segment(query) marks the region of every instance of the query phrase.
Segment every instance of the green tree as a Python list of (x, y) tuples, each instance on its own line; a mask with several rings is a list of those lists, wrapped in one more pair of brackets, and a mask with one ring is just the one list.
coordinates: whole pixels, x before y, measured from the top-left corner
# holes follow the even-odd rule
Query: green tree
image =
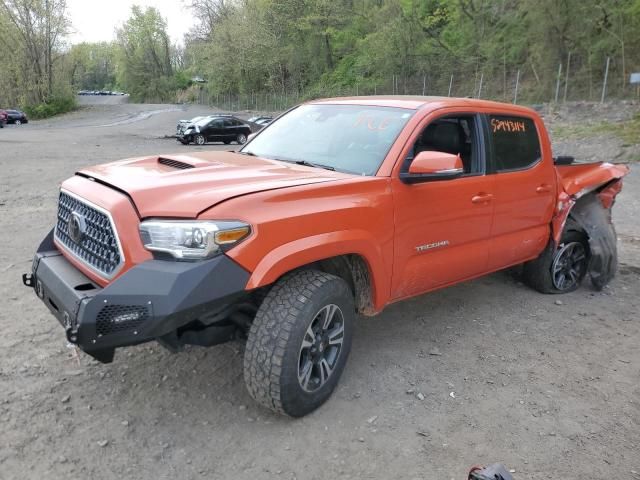
[(176, 87), (172, 62), (172, 50), (168, 35), (166, 22), (155, 7), (149, 7), (143, 10), (138, 6), (133, 6), (131, 10), (131, 16), (117, 32), (120, 60), (122, 68), (118, 70), (118, 83), (131, 94), (132, 98), (139, 101), (166, 101), (171, 99), (175, 93)]
[(0, 0), (0, 57), (0, 67), (6, 66), (10, 76), (6, 82), (10, 88), (8, 94), (11, 100), (23, 103), (37, 103), (49, 101), (56, 93), (56, 88), (60, 89), (62, 84), (57, 84), (57, 66), (63, 55), (61, 46), (70, 24), (67, 17), (65, 0)]

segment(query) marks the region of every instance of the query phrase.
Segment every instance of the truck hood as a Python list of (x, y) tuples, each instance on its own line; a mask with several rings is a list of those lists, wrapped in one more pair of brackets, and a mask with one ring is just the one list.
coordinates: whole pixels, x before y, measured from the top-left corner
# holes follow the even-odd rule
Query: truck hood
[(142, 218), (160, 217), (194, 218), (204, 211), (228, 199), (262, 191), (338, 180), (352, 177), (347, 174), (244, 155), (232, 152), (210, 151), (186, 155), (180, 154), (134, 158), (96, 166), (78, 171), (79, 175), (91, 178), (127, 193), (132, 199)]

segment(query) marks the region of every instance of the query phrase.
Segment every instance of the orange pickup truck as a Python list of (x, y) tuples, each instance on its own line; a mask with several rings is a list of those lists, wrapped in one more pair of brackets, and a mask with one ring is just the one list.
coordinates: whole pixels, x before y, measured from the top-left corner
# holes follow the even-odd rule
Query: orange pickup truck
[(375, 315), (390, 303), (520, 264), (524, 280), (544, 294), (574, 291), (588, 275), (595, 288), (602, 288), (614, 275), (617, 261), (615, 231), (611, 223), (611, 208), (628, 168), (608, 163), (573, 164), (570, 157), (553, 158), (549, 138), (542, 120), (535, 111), (519, 106), (470, 99), (380, 96), (316, 100), (290, 110), (249, 140), (239, 151), (213, 151), (130, 159), (84, 169), (61, 185), (56, 224), (37, 250), (31, 271), (22, 278), (63, 325), (68, 340), (101, 362), (112, 362), (115, 348), (154, 341), (176, 352), (186, 344), (206, 346), (245, 337), (244, 376), (250, 395), (266, 407), (293, 416), (304, 416), (329, 398), (344, 368), (349, 353), (356, 314)]

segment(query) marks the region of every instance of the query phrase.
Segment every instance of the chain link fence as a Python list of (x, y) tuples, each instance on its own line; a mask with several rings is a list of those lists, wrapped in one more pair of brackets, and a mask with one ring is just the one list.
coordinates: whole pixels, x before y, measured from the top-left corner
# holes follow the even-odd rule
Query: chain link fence
[(271, 91), (236, 93), (212, 93), (205, 84), (199, 88), (195, 102), (204, 105), (214, 106), (227, 111), (239, 111), (243, 110), (269, 112), (282, 111), (309, 99), (342, 96), (387, 95), (421, 95), (477, 98), (529, 105), (575, 101), (601, 102), (625, 99), (640, 99), (640, 87), (629, 83), (629, 74), (634, 66), (640, 71), (640, 66), (625, 65), (621, 58), (607, 57), (601, 65), (596, 65), (592, 59), (571, 54), (555, 68), (537, 69), (531, 60), (516, 69), (508, 69), (499, 65), (454, 65), (449, 70), (437, 69), (409, 75), (395, 74), (383, 79), (367, 80), (353, 85), (340, 87), (316, 87), (311, 90), (290, 87)]

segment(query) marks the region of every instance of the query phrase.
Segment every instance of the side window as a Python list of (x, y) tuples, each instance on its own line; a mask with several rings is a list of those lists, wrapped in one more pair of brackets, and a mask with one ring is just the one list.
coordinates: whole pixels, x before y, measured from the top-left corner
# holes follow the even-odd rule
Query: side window
[(224, 121), (224, 125), (225, 127), (229, 127), (234, 126), (234, 124), (233, 120), (229, 119), (225, 119)]
[(497, 171), (519, 170), (529, 168), (541, 158), (541, 149), (537, 130), (534, 121), (529, 118), (523, 117), (496, 115), (489, 115), (489, 127), (493, 145), (493, 158), (495, 167)]
[(221, 128), (223, 125), (223, 121), (219, 119), (215, 119), (217, 120), (213, 120), (209, 125), (210, 127), (215, 128)]
[(462, 160), (465, 174), (473, 174), (482, 173), (482, 166), (480, 161), (479, 148), (477, 140), (476, 118), (472, 114), (462, 116), (449, 116), (435, 120), (425, 127), (416, 141), (405, 162), (407, 170), (414, 157), (422, 151), (436, 151), (454, 154), (459, 154)]

